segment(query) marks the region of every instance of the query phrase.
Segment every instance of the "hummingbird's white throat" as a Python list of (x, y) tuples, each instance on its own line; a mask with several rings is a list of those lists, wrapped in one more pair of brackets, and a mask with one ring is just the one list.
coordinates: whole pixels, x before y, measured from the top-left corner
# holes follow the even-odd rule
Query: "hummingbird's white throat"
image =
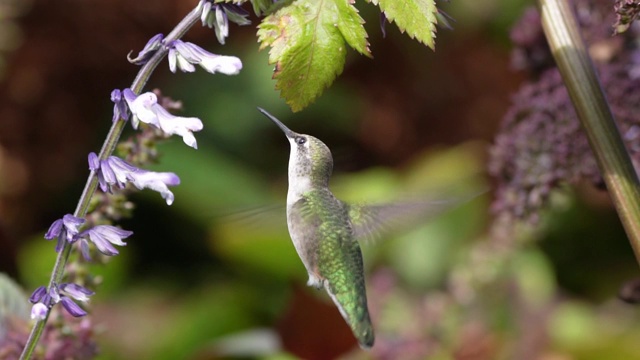
[[(287, 204), (289, 205), (294, 203), (300, 199), (302, 195), (312, 189), (311, 179), (308, 171), (304, 171), (304, 167), (310, 166), (311, 159), (309, 157), (309, 144), (308, 140), (304, 145), (301, 146), (297, 144), (294, 138), (289, 138), (291, 149), (288, 167), (288, 187)], [(300, 151), (301, 147), (307, 151)], [(305, 159), (301, 159), (301, 157), (305, 157)]]

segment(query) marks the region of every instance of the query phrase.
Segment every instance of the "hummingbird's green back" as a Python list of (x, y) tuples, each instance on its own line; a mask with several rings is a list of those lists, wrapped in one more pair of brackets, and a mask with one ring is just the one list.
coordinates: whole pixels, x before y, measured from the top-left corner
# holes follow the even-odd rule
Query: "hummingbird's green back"
[(304, 194), (304, 210), (301, 209), (307, 224), (315, 228), (315, 236), (317, 240), (316, 245), (316, 260), (315, 265), (327, 291), (338, 307), (341, 313), (351, 328), (361, 347), (370, 348), (374, 341), (374, 334), (368, 311), (361, 250), (355, 238), (352, 225), (349, 219), (347, 207), (330, 192), (328, 188), (317, 188)]

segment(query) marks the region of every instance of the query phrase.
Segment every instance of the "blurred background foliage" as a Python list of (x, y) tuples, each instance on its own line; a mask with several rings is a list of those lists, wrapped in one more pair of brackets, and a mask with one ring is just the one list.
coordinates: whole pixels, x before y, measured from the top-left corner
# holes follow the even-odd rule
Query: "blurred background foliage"
[[(215, 359), (224, 358), (305, 359), (640, 359), (640, 315), (635, 307), (616, 300), (619, 285), (637, 275), (637, 265), (606, 194), (582, 185), (551, 196), (552, 209), (543, 214), (537, 229), (524, 228), (506, 243), (489, 237), (491, 191), (429, 222), (364, 247), (370, 307), (377, 334), (376, 345), (370, 353), (359, 350), (346, 325), (325, 294), (305, 286), (307, 276), (287, 234), (284, 215), (289, 147), (281, 132), (255, 110), (262, 106), (296, 131), (320, 137), (332, 150), (336, 166), (331, 188), (344, 200), (376, 202), (423, 194), (454, 184), (472, 193), (493, 183), (486, 174), (487, 150), (517, 88), (529, 74), (510, 70), (509, 29), (530, 3), (523, 0), (457, 0), (440, 6), (456, 20), (454, 31), (439, 30), (435, 53), (399, 33), (393, 25), (387, 25), (387, 38), (382, 38), (375, 9), (365, 3), (358, 4), (367, 23), (374, 60), (350, 53), (343, 75), (309, 108), (293, 116), (274, 90), (266, 52), (258, 52), (254, 26), (232, 27), (228, 46), (219, 46), (212, 31), (197, 26), (186, 38), (216, 53), (240, 56), (245, 67), (235, 78), (202, 73), (172, 75), (164, 65), (157, 70), (149, 85), (184, 102), (184, 115), (201, 117), (206, 128), (197, 134), (199, 150), (192, 150), (174, 138), (161, 145), (162, 159), (153, 169), (178, 173), (183, 183), (175, 188), (176, 202), (169, 208), (155, 192), (135, 194), (135, 217), (120, 224), (136, 234), (107, 266), (94, 266), (104, 281), (91, 302), (91, 319), (102, 359)], [(0, 29), (0, 43), (0, 271), (9, 275), (28, 291), (46, 282), (55, 258), (54, 245), (41, 239), (50, 222), (73, 209), (88, 173), (85, 154), (98, 149), (111, 122), (110, 90), (128, 86), (137, 69), (124, 59), (128, 51), (140, 49), (151, 35), (169, 30), (197, 1), (166, 0), (133, 2), (121, 0), (70, 1), (18, 0), (0, 3)], [(0, 306), (0, 320), (6, 323), (11, 307)], [(267, 216), (242, 216), (266, 208)]]

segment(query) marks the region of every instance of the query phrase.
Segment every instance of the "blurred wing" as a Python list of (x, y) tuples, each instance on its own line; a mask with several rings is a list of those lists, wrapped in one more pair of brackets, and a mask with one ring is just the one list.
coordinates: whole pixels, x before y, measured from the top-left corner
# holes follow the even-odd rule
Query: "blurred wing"
[(226, 209), (217, 211), (213, 216), (213, 219), (217, 222), (221, 223), (234, 224), (251, 228), (271, 228), (275, 226), (273, 225), (286, 227), (286, 208), (284, 204), (269, 204), (271, 205), (266, 205), (242, 208), (238, 208), (233, 210)]
[(398, 232), (429, 221), (433, 219), (437, 216), (468, 202), (486, 192), (486, 190), (469, 195), (432, 198), (415, 199), (393, 203), (366, 205), (368, 204), (344, 204), (347, 208), (353, 225), (355, 236), (359, 241), (373, 242), (379, 240), (380, 238), (393, 232)]

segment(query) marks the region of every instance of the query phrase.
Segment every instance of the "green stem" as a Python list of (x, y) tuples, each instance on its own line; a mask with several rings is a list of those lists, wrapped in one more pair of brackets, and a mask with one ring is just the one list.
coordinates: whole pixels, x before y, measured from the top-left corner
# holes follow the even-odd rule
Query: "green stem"
[[(158, 49), (151, 59), (141, 68), (131, 86), (131, 90), (138, 95), (146, 84), (151, 75), (155, 69), (168, 52), (167, 48), (163, 46)], [(91, 170), (85, 186), (73, 215), (80, 218), (84, 218), (87, 212), (92, 197), (97, 189), (98, 181), (96, 172)], [(120, 119), (114, 122), (104, 142), (99, 155), (100, 160), (104, 160), (113, 153), (127, 121)], [(196, 24), (200, 17), (200, 10), (195, 7), (165, 38), (163, 43), (168, 44), (173, 41), (182, 37), (192, 26)], [(49, 316), (51, 308), (49, 309), (44, 319), (36, 321), (28, 339), (20, 359), (23, 360), (30, 359), (41, 336)], [(51, 277), (49, 282), (48, 289), (52, 288), (53, 285), (61, 282), (64, 272), (72, 247), (70, 243), (64, 242), (63, 248), (58, 254)]]
[(640, 264), (640, 186), (636, 173), (618, 130), (596, 74), (594, 67), (583, 42), (573, 13), (565, 0), (538, 0), (544, 32), (558, 67), (597, 160), (606, 185), (627, 234), (637, 260)]

